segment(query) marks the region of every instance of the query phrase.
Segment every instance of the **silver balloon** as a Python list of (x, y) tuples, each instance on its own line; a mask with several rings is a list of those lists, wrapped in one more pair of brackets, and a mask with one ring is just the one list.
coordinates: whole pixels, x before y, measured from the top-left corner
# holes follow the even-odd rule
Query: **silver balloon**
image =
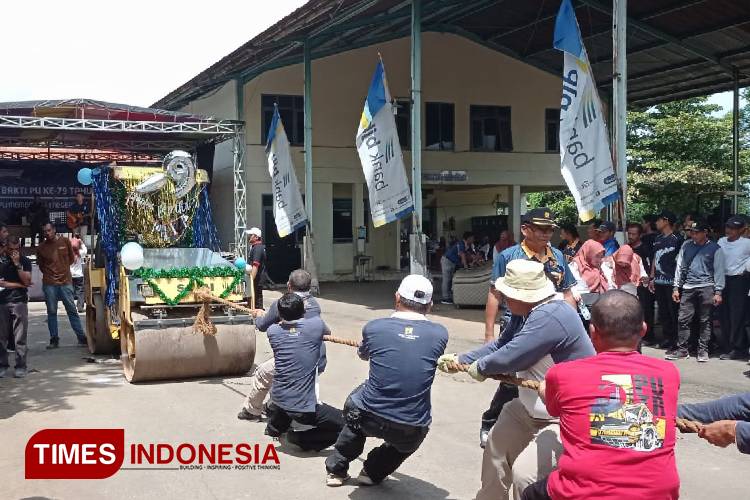
[(177, 198), (181, 198), (187, 195), (196, 183), (196, 168), (191, 156), (188, 152), (178, 150), (168, 154), (163, 161), (163, 165), (168, 175), (175, 182), (175, 194)]
[(140, 183), (135, 187), (135, 191), (140, 194), (146, 194), (157, 191), (163, 188), (167, 182), (167, 178), (165, 174), (161, 172), (153, 174)]

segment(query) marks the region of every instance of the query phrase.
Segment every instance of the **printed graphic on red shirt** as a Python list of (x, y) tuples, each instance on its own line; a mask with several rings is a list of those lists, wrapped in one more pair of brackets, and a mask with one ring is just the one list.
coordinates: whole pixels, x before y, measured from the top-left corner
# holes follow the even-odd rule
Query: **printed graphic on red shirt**
[(610, 391), (607, 398), (598, 398), (591, 407), (590, 420), (590, 434), (592, 443), (605, 445), (616, 448), (626, 448), (643, 452), (651, 452), (663, 447), (666, 431), (666, 422), (663, 395), (663, 383), (661, 377), (638, 375), (610, 375), (602, 375), (602, 384), (601, 389)]

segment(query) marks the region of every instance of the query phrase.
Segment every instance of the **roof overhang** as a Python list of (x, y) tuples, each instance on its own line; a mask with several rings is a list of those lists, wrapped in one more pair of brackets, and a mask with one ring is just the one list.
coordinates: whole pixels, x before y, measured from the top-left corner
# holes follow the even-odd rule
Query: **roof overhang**
[[(644, 106), (699, 95), (705, 95), (733, 88), (736, 74), (740, 87), (750, 85), (750, 2), (743, 0), (651, 0), (628, 2), (628, 98), (631, 105)], [(410, 36), (411, 0), (311, 0), (304, 5), (157, 102), (154, 107), (176, 109), (231, 80), (245, 82), (268, 70), (302, 62), (304, 45), (309, 42), (313, 59)], [(559, 2), (542, 0), (422, 0), (423, 31), (453, 33), (558, 76), (562, 71), (562, 54), (552, 48), (552, 35)], [(599, 87), (608, 93), (612, 80), (612, 0), (576, 0), (576, 13)]]

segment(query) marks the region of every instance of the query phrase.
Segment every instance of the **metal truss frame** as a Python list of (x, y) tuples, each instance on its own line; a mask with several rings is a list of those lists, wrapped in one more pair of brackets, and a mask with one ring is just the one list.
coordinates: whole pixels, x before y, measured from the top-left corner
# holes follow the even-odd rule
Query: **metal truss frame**
[(92, 152), (81, 152), (61, 151), (40, 152), (28, 152), (0, 151), (0, 160), (9, 160), (20, 161), (31, 160), (42, 161), (47, 160), (58, 161), (101, 162), (125, 162), (142, 163), (149, 162), (160, 163), (163, 159), (163, 155), (142, 152), (136, 153), (108, 152), (104, 151)]
[(233, 138), (233, 179), (234, 221), (234, 230), (235, 252), (237, 256), (241, 256), (246, 259), (247, 257), (247, 239), (245, 234), (245, 230), (247, 226), (247, 211), (246, 182), (244, 162), (245, 156), (245, 137), (244, 128), (240, 128), (235, 134)]

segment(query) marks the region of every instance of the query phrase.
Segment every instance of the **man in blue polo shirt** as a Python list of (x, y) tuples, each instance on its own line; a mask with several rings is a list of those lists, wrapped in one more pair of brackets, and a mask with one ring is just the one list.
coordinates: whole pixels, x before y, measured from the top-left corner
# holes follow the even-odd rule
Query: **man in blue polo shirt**
[(470, 232), (465, 232), (462, 239), (448, 249), (441, 259), (442, 277), (442, 291), (441, 304), (453, 304), (452, 291), (452, 283), (453, 277), (457, 268), (468, 268), (470, 265), (467, 259), (467, 250), (471, 248), (474, 242), (474, 235)]
[[(263, 402), (271, 387), (274, 378), (275, 362), (273, 356), (257, 366), (250, 380), (248, 394), (238, 415), (238, 419), (258, 422), (262, 421)], [(286, 289), (302, 298), (305, 310), (304, 318), (320, 317), (321, 313), (320, 305), (310, 292), (312, 278), (310, 273), (302, 269), (297, 269), (290, 273)], [(279, 315), (278, 300), (273, 302), (266, 313), (261, 316), (255, 315), (255, 328), (261, 332), (266, 332), (271, 325), (279, 323), (281, 319)], [(318, 374), (323, 374), (327, 361), (325, 343), (321, 344), (320, 361), (318, 365)]]
[(357, 479), (360, 485), (373, 485), (379, 483), (392, 473), (412, 454), (418, 449), (428, 432), (431, 421), (431, 390), (438, 359), (444, 352), (448, 339), (446, 328), (425, 318), (431, 307), (433, 288), (429, 280), (419, 275), (408, 275), (401, 283), (395, 296), (395, 312), (390, 317), (373, 320), (365, 325), (359, 354), (362, 359), (369, 360), (369, 378), (349, 395), (344, 407), (345, 424), (334, 447), (334, 453), (326, 459), (327, 486), (340, 486), (347, 480), (349, 464), (362, 453), (367, 437), (376, 437), (386, 441), (370, 452)]
[[(296, 445), (305, 450), (323, 450), (334, 443), (343, 425), (341, 411), (328, 405), (318, 403), (315, 388), (315, 382), (323, 339), (328, 329), (320, 317), (303, 318), (305, 314), (305, 306), (302, 297), (292, 292), (287, 292), (278, 301), (278, 312), (282, 322), (270, 326), (267, 331), (268, 340), (273, 350), (275, 362), (275, 376), (271, 389), (269, 403), (266, 410), (268, 419), (265, 434), (277, 438), (286, 433), (288, 442)], [(292, 422), (313, 426), (311, 430), (300, 431), (289, 430)]]
[[(506, 268), (509, 262), (520, 259), (536, 261), (543, 264), (547, 276), (554, 285), (557, 292), (562, 293), (566, 301), (577, 310), (577, 304), (570, 290), (576, 282), (561, 251), (551, 246), (550, 241), (556, 227), (555, 215), (549, 208), (541, 207), (529, 211), (521, 218), (521, 230), (524, 237), (522, 242), (503, 251), (495, 256), (493, 263), (493, 271), (489, 289), (485, 313), (485, 342), (490, 342), (495, 340), (494, 327), (495, 321), (503, 295), (495, 289), (494, 284), (498, 278), (505, 276)], [(517, 387), (500, 384), (490, 406), (482, 416), (482, 425), (480, 431), (480, 446), (484, 448), (490, 430), (496, 421), (504, 405), (518, 396)], [(503, 337), (511, 337), (524, 326), (524, 318), (512, 316), (503, 332)]]

